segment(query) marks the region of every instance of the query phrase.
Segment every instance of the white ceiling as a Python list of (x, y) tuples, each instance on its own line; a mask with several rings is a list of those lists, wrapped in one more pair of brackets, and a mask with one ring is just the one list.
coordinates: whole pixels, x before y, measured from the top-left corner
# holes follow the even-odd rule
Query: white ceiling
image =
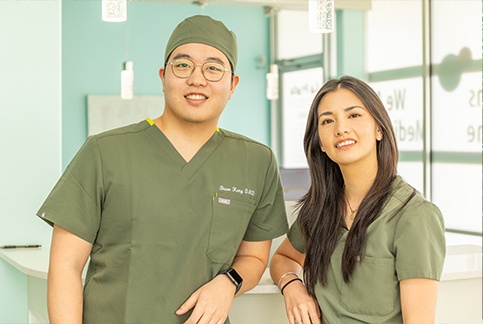
[(136, 1), (153, 2), (157, 2), (177, 4), (187, 4), (192, 3), (195, 5), (208, 6), (212, 5), (223, 6), (236, 6), (269, 7), (276, 7), (282, 9), (286, 9), (307, 10), (307, 0), (197, 0), (199, 1), (193, 0), (133, 0)]
[[(233, 6), (241, 6), (264, 7), (272, 7), (280, 9), (301, 10), (307, 10), (309, 0), (197, 0), (134, 0), (135, 1), (156, 2), (186, 4), (191, 3), (195, 5), (206, 6), (212, 5)], [(345, 9), (368, 10), (371, 6), (371, 0), (334, 0), (336, 10), (337, 9)]]

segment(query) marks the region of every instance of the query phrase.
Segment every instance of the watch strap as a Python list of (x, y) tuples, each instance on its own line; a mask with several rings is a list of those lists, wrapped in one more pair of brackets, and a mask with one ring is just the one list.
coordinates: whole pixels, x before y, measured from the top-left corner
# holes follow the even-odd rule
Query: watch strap
[(237, 273), (235, 269), (231, 268), (229, 268), (229, 269), (221, 271), (219, 274), (225, 274), (232, 282), (236, 287), (235, 296), (241, 288), (243, 281), (243, 280), (239, 274)]

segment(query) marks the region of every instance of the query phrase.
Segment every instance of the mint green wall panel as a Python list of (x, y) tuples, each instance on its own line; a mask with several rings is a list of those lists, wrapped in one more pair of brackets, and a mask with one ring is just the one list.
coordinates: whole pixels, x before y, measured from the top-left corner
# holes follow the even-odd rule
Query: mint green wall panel
[(28, 323), (28, 307), (27, 284), (27, 276), (16, 269), (2, 259), (0, 259), (0, 323), (8, 323), (12, 324), (19, 323), (19, 324)]
[[(37, 244), (48, 245), (50, 240), (51, 227), (34, 215), (58, 178), (61, 170), (61, 78), (61, 5), (60, 1), (0, 1), (0, 158), (0, 197), (2, 212), (0, 216), (0, 245), (21, 244)], [(28, 323), (27, 276), (0, 258), (0, 323)]]
[(366, 39), (365, 12), (358, 10), (337, 10), (337, 27), (337, 76), (350, 75), (363, 80), (367, 80), (366, 63), (366, 54), (365, 43)]

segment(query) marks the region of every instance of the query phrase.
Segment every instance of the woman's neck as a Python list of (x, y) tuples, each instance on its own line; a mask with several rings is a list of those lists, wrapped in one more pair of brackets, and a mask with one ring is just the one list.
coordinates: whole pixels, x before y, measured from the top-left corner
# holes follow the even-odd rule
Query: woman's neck
[(371, 187), (374, 182), (377, 172), (377, 160), (375, 165), (353, 165), (341, 167), (341, 170), (344, 181), (346, 198), (350, 199), (350, 203), (358, 206), (365, 196)]

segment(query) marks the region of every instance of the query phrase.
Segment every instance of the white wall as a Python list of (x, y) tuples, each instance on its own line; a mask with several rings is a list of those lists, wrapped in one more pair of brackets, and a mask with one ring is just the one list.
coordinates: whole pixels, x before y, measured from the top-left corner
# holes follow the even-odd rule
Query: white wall
[[(49, 244), (51, 229), (34, 216), (37, 210), (56, 181), (61, 170), (61, 1), (25, 1), (3, 0), (0, 4), (0, 178), (0, 224), (0, 245), (21, 244)], [(26, 323), (28, 319), (27, 306), (27, 277), (0, 259), (0, 323)]]

